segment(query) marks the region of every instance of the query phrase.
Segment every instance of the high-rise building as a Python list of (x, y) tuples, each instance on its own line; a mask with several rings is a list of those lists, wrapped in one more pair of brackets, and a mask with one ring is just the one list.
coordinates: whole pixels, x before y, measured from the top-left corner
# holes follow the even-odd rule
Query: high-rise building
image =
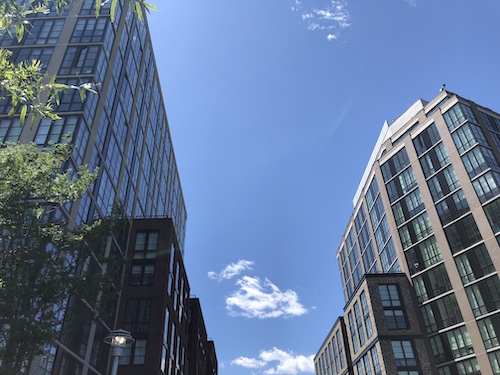
[(428, 373), (441, 375), (500, 374), (500, 219), (500, 114), (450, 92), (444, 90), (430, 102), (419, 100), (391, 124), (385, 122), (353, 201), (354, 209), (337, 252), (344, 295), (346, 302), (343, 318), (338, 320), (315, 357), (316, 374), (385, 374), (412, 375)]
[[(54, 110), (62, 117), (58, 120), (38, 119), (33, 126), (20, 126), (18, 117), (8, 117), (9, 100), (0, 101), (0, 142), (34, 142), (40, 146), (62, 141), (65, 134), (70, 134), (75, 147), (67, 167), (75, 170), (77, 165), (88, 164), (91, 171), (99, 167), (99, 174), (88, 195), (73, 204), (66, 205), (59, 213), (67, 218), (69, 223), (79, 225), (110, 214), (114, 204), (121, 204), (129, 220), (129, 230), (120, 238), (110, 239), (107, 249), (99, 249), (107, 254), (124, 256), (128, 259), (124, 268), (121, 292), (116, 293), (114, 304), (108, 305), (111, 316), (106, 319), (80, 322), (65, 330), (59, 341), (46, 348), (46, 354), (33, 361), (27, 370), (31, 374), (51, 374), (68, 375), (105, 374), (109, 366), (109, 348), (102, 340), (111, 329), (126, 327), (136, 337), (136, 341), (123, 358), (119, 373), (184, 374), (188, 363), (189, 286), (183, 264), (186, 212), (147, 21), (142, 22), (130, 12), (128, 1), (117, 0), (113, 23), (110, 18), (110, 1), (104, 1), (98, 18), (95, 13), (95, 0), (76, 0), (61, 13), (37, 14), (32, 16), (23, 40), (18, 42), (8, 34), (0, 35), (0, 47), (11, 49), (14, 62), (39, 59), (48, 75), (57, 77), (58, 82), (76, 85), (89, 82), (96, 83), (97, 94), (90, 93), (83, 103), (77, 90), (68, 90)], [(69, 300), (64, 323), (71, 321), (71, 308), (86, 308), (76, 298)], [(95, 264), (92, 272), (106, 272), (101, 265)]]

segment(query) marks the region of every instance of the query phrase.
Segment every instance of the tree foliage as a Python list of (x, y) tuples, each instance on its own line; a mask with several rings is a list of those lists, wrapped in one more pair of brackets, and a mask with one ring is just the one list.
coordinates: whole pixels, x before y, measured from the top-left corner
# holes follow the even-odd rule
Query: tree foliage
[[(25, 120), (27, 115), (32, 114), (32, 123), (39, 117), (48, 117), (56, 120), (58, 116), (53, 109), (53, 102), (58, 103), (61, 92), (70, 89), (78, 90), (83, 100), (89, 91), (95, 93), (94, 84), (90, 82), (86, 82), (80, 85), (68, 85), (56, 83), (54, 77), (48, 77), (43, 72), (40, 61), (36, 60), (21, 62), (17, 64), (10, 61), (11, 52), (3, 48), (0, 51), (0, 100), (11, 100), (12, 105), (8, 116), (19, 115), (22, 124)], [(7, 33), (21, 42), (26, 32), (26, 26), (31, 25), (29, 16), (38, 13), (47, 14), (51, 12), (51, 6), (55, 7), (55, 11), (59, 12), (66, 7), (72, 4), (74, 0), (26, 0), (22, 2), (18, 0), (0, 0), (0, 35)], [(128, 5), (132, 12), (142, 21), (144, 16), (143, 9), (150, 10), (156, 8), (143, 0), (129, 0)], [(110, 3), (110, 17), (113, 22), (118, 0), (96, 0), (96, 16), (98, 16), (103, 5)]]
[[(24, 362), (43, 352), (43, 347), (60, 336), (65, 310), (70, 299), (78, 299), (88, 306), (86, 320), (99, 313), (99, 301), (96, 297), (111, 284), (114, 276), (111, 272), (103, 272), (107, 267), (111, 267), (110, 260), (104, 258), (104, 251), (110, 235), (118, 231), (120, 221), (115, 218), (104, 219), (80, 228), (71, 228), (64, 216), (58, 215), (65, 204), (74, 201), (83, 195), (97, 176), (81, 166), (77, 171), (65, 170), (60, 167), (69, 159), (71, 149), (69, 144), (55, 144), (41, 152), (34, 144), (0, 147), (0, 356), (2, 363), (0, 374), (18, 374)], [(83, 272), (91, 264), (98, 265), (99, 272)]]

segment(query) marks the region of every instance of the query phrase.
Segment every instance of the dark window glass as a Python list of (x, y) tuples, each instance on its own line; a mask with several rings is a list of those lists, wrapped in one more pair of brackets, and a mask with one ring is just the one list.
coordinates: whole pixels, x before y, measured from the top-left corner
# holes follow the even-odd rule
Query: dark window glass
[(136, 240), (134, 250), (134, 259), (152, 259), (156, 258), (156, 253), (158, 246), (158, 231), (145, 231), (143, 232), (137, 232), (136, 236)]
[(459, 153), (461, 154), (469, 149), (478, 143), (485, 146), (488, 146), (485, 136), (480, 127), (471, 123), (469, 123), (461, 127), (454, 132), (453, 131), (452, 137)]
[(149, 330), (149, 326), (151, 311), (151, 307), (152, 301), (149, 299), (129, 299), (127, 301), (125, 314), (124, 321), (124, 328), (132, 333), (132, 334), (137, 333), (147, 333)]
[(435, 358), (438, 364), (447, 361), (458, 358), (474, 353), (469, 333), (465, 327), (460, 327), (430, 338), (431, 347)]
[(499, 341), (500, 331), (500, 314), (496, 314), (492, 316), (478, 321), (478, 326), (486, 349), (490, 349), (496, 347), (500, 345)]
[(450, 131), (454, 130), (456, 128), (460, 125), (466, 120), (473, 121), (471, 122), (477, 123), (477, 122), (471, 108), (467, 105), (462, 103), (457, 103), (445, 113), (443, 115), (446, 123)]
[(94, 43), (102, 42), (105, 34), (106, 28), (110, 22), (109, 18), (105, 17), (90, 17), (88, 18), (79, 18), (73, 31), (73, 34), (70, 41), (73, 43)]
[(470, 209), (464, 194), (461, 189), (456, 192), (450, 196), (446, 198), (436, 205), (436, 208), (440, 218), (442, 224), (445, 225), (456, 219), (466, 213), (470, 211)]
[(480, 112), (482, 117), (486, 124), (489, 129), (489, 130), (493, 131), (498, 132), (500, 133), (500, 119), (497, 118), (482, 112)]
[(453, 253), (455, 253), (468, 247), (473, 245), (478, 242), (482, 240), (482, 238), (476, 223), (472, 215), (469, 215), (452, 224), (445, 228), (444, 229), (448, 243)]
[(372, 225), (373, 228), (377, 228), (381, 219), (384, 214), (384, 209), (382, 201), (380, 194), (376, 199), (375, 202), (370, 211), (370, 218)]
[(441, 140), (440, 136), (435, 124), (434, 123), (429, 126), (421, 133), (416, 137), (415, 137), (413, 141), (416, 151), (419, 156), (431, 148)]
[(465, 288), (473, 312), (476, 317), (482, 315), (500, 308), (500, 281), (497, 274), (490, 277)]
[(122, 355), (119, 360), (119, 365), (141, 365), (145, 363), (145, 359), (147, 346), (147, 339), (138, 339), (131, 345), (127, 346), (124, 350)]
[(423, 214), (412, 220), (407, 224), (399, 228), (398, 230), (400, 238), (403, 248), (407, 248), (433, 233), (433, 229), (431, 225), (430, 220), (426, 212), (423, 213)]
[(59, 74), (63, 75), (68, 74), (93, 74), (96, 69), (97, 62), (99, 58), (101, 47), (99, 46), (80, 46), (76, 47), (68, 47), (60, 70)]
[(365, 196), (366, 202), (367, 200), (368, 210), (371, 210), (371, 208), (379, 192), (379, 189), (378, 184), (375, 177), (374, 177), (371, 182)]
[(413, 282), (417, 296), (417, 298), (420, 303), (451, 290), (451, 284), (444, 264), (440, 264), (417, 276), (413, 280)]
[(484, 244), (481, 244), (456, 257), (455, 258), (455, 262), (463, 283), (466, 284), (484, 276), (495, 271), (495, 269), (492, 263), (489, 253)]
[(394, 215), (395, 221), (398, 226), (425, 209), (425, 206), (420, 192), (417, 188), (416, 190), (407, 195), (404, 199), (402, 199), (395, 204), (394, 204), (392, 208)]
[(434, 235), (411, 248), (406, 251), (405, 253), (409, 268), (411, 274), (417, 273), (438, 262), (442, 260), (442, 256)]
[(484, 206), (484, 210), (489, 222), (492, 229), (495, 233), (500, 231), (500, 199), (496, 199), (496, 200)]
[(473, 181), (473, 185), (479, 199), (483, 203), (499, 194), (500, 192), (500, 174), (494, 171), (489, 171)]
[(482, 172), (490, 168), (500, 170), (500, 167), (493, 153), (490, 149), (480, 146), (473, 149), (465, 154), (461, 157), (468, 174), (471, 179), (478, 175)]
[(434, 201), (437, 201), (454, 190), (460, 187), (460, 183), (452, 166), (450, 166), (440, 172), (435, 176), (428, 181), (428, 185), (432, 196)]
[(360, 293), (360, 298), (363, 315), (367, 336), (367, 338), (370, 338), (373, 333), (373, 331), (370, 316), (366, 297), (365, 292)]
[(443, 367), (438, 368), (438, 375), (481, 375), (480, 368), (476, 358), (473, 358), (453, 363)]
[(409, 161), (407, 153), (405, 149), (403, 148), (392, 157), (388, 161), (381, 165), (381, 169), (384, 180), (386, 182), (396, 175), (400, 173), (408, 164), (409, 166)]
[(413, 347), (411, 341), (397, 341), (393, 340), (395, 341), (391, 341), (392, 347), (396, 361), (397, 368), (404, 367), (412, 367), (418, 365), (414, 354)]
[(399, 198), (411, 191), (417, 184), (412, 168), (410, 166), (387, 184), (386, 187), (389, 198), (391, 203), (395, 201)]
[(422, 315), (424, 319), (424, 323), (428, 334), (433, 333), (439, 330), (453, 325), (463, 321), (463, 319), (454, 293), (446, 296), (421, 307)]
[(396, 259), (396, 251), (393, 242), (392, 238), (389, 238), (384, 248), (379, 253), (383, 271), (386, 272), (399, 272), (400, 269), (398, 261)]
[(357, 352), (359, 348), (359, 344), (356, 326), (354, 322), (354, 318), (352, 312), (352, 311), (348, 313), (349, 330), (350, 329), (353, 347), (354, 353), (356, 353)]
[(20, 124), (19, 119), (11, 118), (0, 119), (0, 143), (11, 142), (17, 142), (21, 133), (22, 128)]
[(358, 233), (360, 232), (362, 227), (363, 227), (366, 220), (366, 214), (364, 206), (362, 203), (355, 218), (355, 222), (356, 230)]
[(422, 167), (425, 177), (429, 177), (448, 164), (449, 164), (449, 158), (444, 146), (442, 143), (440, 143), (420, 158), (420, 163)]

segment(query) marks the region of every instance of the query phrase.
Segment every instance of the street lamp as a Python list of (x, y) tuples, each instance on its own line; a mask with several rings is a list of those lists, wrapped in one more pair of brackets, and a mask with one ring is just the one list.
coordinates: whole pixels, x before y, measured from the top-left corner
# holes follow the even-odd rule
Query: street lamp
[(135, 341), (130, 332), (123, 329), (116, 329), (118, 330), (111, 331), (103, 340), (106, 344), (110, 344), (112, 350), (111, 355), (113, 358), (113, 363), (112, 368), (111, 375), (117, 375), (119, 360), (123, 353), (124, 348), (129, 344), (135, 343)]

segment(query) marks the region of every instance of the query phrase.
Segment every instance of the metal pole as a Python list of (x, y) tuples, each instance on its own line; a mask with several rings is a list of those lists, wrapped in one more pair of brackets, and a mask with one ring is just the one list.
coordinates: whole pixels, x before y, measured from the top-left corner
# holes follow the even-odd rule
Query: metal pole
[(117, 375), (118, 368), (119, 362), (119, 356), (114, 356), (113, 358), (113, 362), (112, 366), (111, 375)]

